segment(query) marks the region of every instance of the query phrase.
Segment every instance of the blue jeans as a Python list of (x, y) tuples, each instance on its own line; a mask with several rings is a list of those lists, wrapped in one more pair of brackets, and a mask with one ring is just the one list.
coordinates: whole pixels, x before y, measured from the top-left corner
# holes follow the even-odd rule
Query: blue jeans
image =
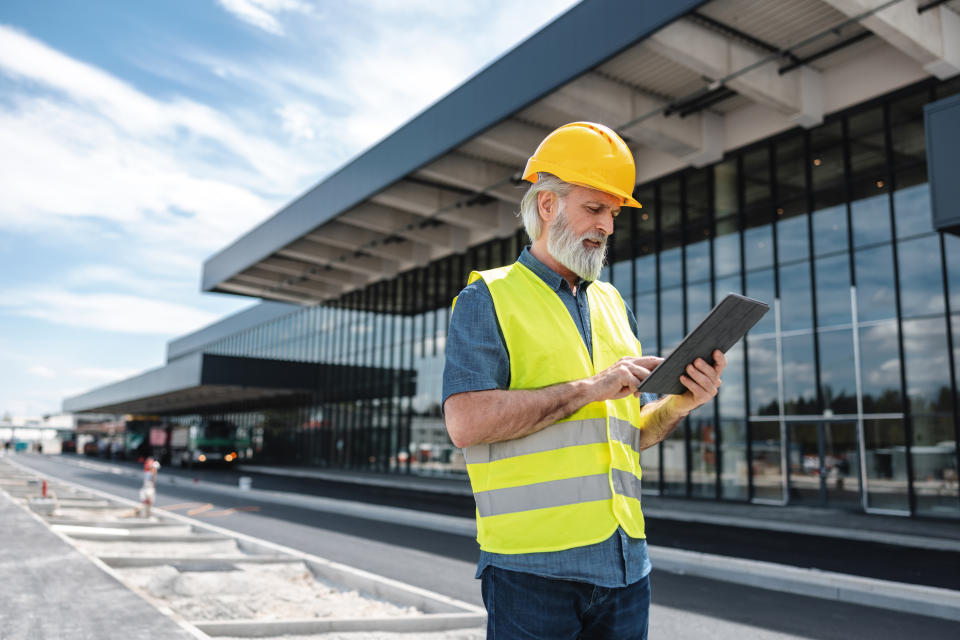
[(482, 595), (488, 615), (486, 640), (646, 640), (651, 596), (649, 575), (627, 587), (613, 588), (598, 587), (588, 583), (555, 579), (488, 566), (483, 572), (481, 585)]

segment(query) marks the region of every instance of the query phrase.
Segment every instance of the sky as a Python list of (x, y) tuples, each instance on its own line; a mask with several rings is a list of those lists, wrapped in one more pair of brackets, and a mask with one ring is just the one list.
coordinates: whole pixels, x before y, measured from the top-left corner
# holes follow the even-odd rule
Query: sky
[(177, 0), (151, 1), (2, 0), (0, 10), (0, 416), (40, 416), (59, 412), (62, 399), (164, 364), (166, 342), (255, 303), (251, 298), (200, 292), (201, 265), (208, 258), (381, 139), (575, 4), (572, 0), (437, 2), (422, 0)]

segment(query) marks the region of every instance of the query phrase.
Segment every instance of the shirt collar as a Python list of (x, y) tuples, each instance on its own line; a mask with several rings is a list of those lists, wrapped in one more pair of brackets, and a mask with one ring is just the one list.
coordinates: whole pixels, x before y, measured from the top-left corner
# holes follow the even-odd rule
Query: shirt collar
[[(554, 290), (559, 291), (565, 284), (568, 291), (570, 290), (569, 285), (563, 277), (535, 257), (530, 251), (530, 245), (527, 245), (522, 251), (519, 257), (518, 261), (532, 271)], [(581, 289), (585, 290), (590, 283), (582, 279), (578, 279), (577, 287), (578, 291)]]

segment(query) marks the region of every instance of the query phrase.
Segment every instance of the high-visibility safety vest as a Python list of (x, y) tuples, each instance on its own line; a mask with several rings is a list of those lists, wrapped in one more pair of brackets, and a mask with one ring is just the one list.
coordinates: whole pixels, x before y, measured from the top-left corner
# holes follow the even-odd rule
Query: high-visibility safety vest
[[(630, 537), (645, 538), (640, 492), (641, 480), (638, 445), (641, 425), (639, 401), (631, 394), (623, 399), (590, 403), (573, 414), (533, 434), (517, 439), (468, 447), (463, 450), (477, 507), (478, 542), (485, 551), (507, 554), (555, 551), (593, 544), (607, 539), (620, 525)], [(587, 290), (592, 330), (592, 359), (569, 312), (554, 290), (519, 261), (509, 266), (470, 274), (469, 283), (482, 277), (490, 292), (510, 359), (510, 389), (534, 389), (585, 378), (604, 370), (624, 356), (641, 356), (640, 344), (630, 329), (623, 300), (613, 285), (594, 281)]]

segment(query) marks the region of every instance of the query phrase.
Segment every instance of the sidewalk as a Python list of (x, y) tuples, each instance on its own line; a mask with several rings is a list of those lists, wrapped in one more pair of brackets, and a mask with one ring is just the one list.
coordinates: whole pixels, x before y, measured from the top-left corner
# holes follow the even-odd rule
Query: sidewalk
[(195, 640), (195, 636), (100, 569), (94, 562), (50, 530), (45, 524), (17, 505), (4, 492), (0, 494), (0, 577), (0, 637), (36, 640), (125, 640), (148, 637), (175, 640)]

